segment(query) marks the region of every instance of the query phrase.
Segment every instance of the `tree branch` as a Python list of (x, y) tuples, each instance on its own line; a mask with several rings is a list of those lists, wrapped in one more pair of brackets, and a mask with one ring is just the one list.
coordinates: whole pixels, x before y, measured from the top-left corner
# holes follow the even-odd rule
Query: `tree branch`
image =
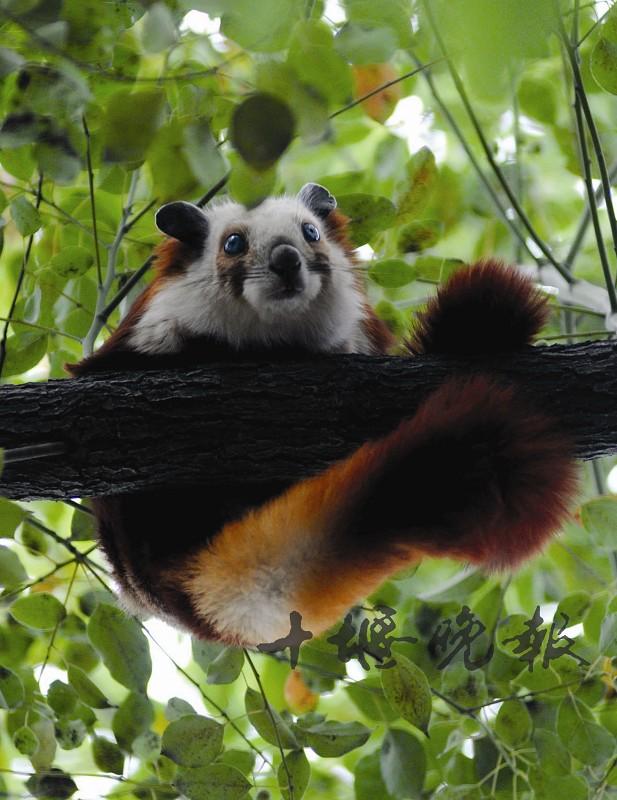
[[(559, 418), (574, 441), (577, 457), (589, 459), (617, 452), (617, 341), (531, 348), (510, 356), (461, 360), (422, 356), (415, 358), (340, 355), (311, 360), (275, 363), (235, 362), (192, 369), (110, 373), (45, 383), (0, 386), (0, 447), (7, 448), (7, 464), (0, 480), (0, 495), (21, 499), (90, 496), (147, 489), (165, 484), (212, 486), (265, 481), (289, 482), (313, 474), (346, 455), (367, 440), (388, 433), (403, 418), (411, 416), (421, 400), (449, 376), (480, 371), (523, 383), (533, 403)], [(11, 461), (9, 449), (50, 443), (65, 443), (66, 453), (27, 461)]]

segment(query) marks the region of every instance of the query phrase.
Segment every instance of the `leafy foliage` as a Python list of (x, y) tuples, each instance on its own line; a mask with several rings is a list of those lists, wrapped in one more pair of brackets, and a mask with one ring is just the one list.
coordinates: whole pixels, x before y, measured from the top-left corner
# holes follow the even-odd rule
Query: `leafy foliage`
[[(337, 197), (359, 251), (373, 305), (396, 333), (403, 336), (434, 287), (465, 263), (489, 255), (523, 263), (554, 295), (545, 341), (612, 336), (617, 318), (615, 213), (606, 190), (617, 174), (614, 124), (617, 87), (617, 7), (569, 0), (379, 0), (111, 0), (0, 0), (0, 376), (16, 383), (66, 377), (63, 367), (101, 343), (126, 311), (133, 281), (145, 286), (155, 233), (152, 210), (168, 200), (197, 200), (228, 176), (223, 192), (251, 206), (273, 192), (295, 192), (305, 181), (320, 181)], [(111, 593), (87, 503), (0, 503), (0, 795), (60, 798), (95, 796), (195, 800), (335, 798), (602, 798), (616, 795), (617, 677), (617, 500), (605, 491), (612, 459), (588, 469), (580, 511), (546, 553), (514, 575), (478, 575), (445, 562), (427, 563), (386, 583), (368, 602), (396, 608), (392, 666), (374, 658), (343, 664), (325, 636), (303, 644), (297, 672), (281, 657), (254, 655), (258, 683), (242, 650), (194, 641), (190, 658), (183, 639), (161, 626), (125, 615)], [(455, 479), (444, 466), (444, 497)], [(357, 630), (370, 611), (355, 609)]]

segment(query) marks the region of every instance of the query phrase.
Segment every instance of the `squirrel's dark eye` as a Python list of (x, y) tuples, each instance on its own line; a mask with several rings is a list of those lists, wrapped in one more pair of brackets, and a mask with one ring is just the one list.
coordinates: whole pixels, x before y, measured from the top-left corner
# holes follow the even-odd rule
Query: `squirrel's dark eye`
[(305, 240), (309, 242), (314, 242), (319, 241), (320, 237), (320, 233), (316, 226), (311, 223), (302, 223), (302, 229)]
[(242, 234), (234, 233), (229, 235), (225, 241), (223, 247), (225, 253), (229, 255), (239, 255), (247, 250), (247, 242), (245, 237)]

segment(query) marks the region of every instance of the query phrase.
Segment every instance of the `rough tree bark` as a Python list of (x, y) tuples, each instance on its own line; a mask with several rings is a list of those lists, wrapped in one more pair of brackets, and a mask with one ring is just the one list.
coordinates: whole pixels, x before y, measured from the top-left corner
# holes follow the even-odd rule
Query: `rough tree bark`
[(0, 482), (0, 495), (21, 499), (94, 496), (173, 483), (214, 485), (231, 481), (290, 480), (313, 474), (368, 440), (392, 429), (403, 418), (411, 415), (424, 396), (453, 373), (489, 372), (524, 385), (534, 403), (560, 418), (564, 428), (571, 434), (577, 456), (587, 460), (617, 451), (617, 342), (530, 348), (514, 355), (463, 361), (431, 357), (406, 358), (388, 357), (334, 356), (291, 363), (228, 363), (180, 372), (109, 373), (79, 379), (0, 387), (0, 447), (9, 449), (54, 442), (66, 447), (62, 455), (12, 463), (10, 451)]

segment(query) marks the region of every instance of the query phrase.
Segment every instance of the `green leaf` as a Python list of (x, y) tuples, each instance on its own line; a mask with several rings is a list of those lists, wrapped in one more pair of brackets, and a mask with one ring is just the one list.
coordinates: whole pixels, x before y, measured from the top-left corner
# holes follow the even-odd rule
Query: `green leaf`
[(400, 251), (407, 253), (411, 252), (416, 253), (434, 246), (440, 239), (443, 233), (443, 224), (440, 220), (419, 219), (408, 223), (400, 230), (397, 242), (397, 246)]
[(108, 100), (102, 125), (103, 157), (107, 162), (137, 162), (143, 160), (156, 132), (164, 120), (165, 91), (158, 89), (145, 89), (137, 91), (122, 89), (113, 94)]
[(460, 705), (468, 707), (480, 704), (487, 699), (485, 675), (481, 670), (469, 671), (463, 662), (452, 662), (442, 672), (441, 691)]
[(32, 796), (46, 800), (65, 800), (71, 797), (79, 789), (72, 778), (60, 769), (56, 768), (51, 768), (39, 774), (34, 774), (26, 781), (25, 785)]
[(416, 279), (417, 275), (417, 271), (414, 266), (401, 259), (386, 259), (372, 263), (368, 271), (369, 278), (377, 284), (386, 288), (396, 288), (408, 285)]
[[(71, 541), (84, 541), (95, 540), (97, 535), (96, 530), (96, 524), (95, 517), (85, 511), (81, 511), (75, 508), (71, 521)], [(90, 507), (87, 501), (82, 501), (82, 505), (86, 508)]]
[(583, 504), (581, 508), (581, 520), (584, 527), (591, 536), (595, 544), (605, 550), (613, 550), (617, 548), (617, 498), (601, 497)]
[(96, 608), (88, 623), (88, 635), (93, 645), (97, 649), (113, 678), (123, 685), (132, 690), (145, 692), (151, 674), (152, 666), (148, 642), (137, 621), (116, 607), (101, 602)]
[(131, 750), (132, 745), (136, 738), (148, 730), (154, 718), (154, 711), (148, 698), (141, 693), (131, 692), (117, 710), (112, 721), (112, 730), (120, 747), (127, 752)]
[(379, 4), (371, 0), (344, 0), (343, 4), (349, 21), (362, 26), (370, 30), (380, 29), (385, 26), (389, 27), (394, 33), (400, 47), (408, 47), (412, 44), (411, 13), (409, 0), (380, 0)]
[(81, 160), (67, 136), (57, 135), (50, 141), (39, 141), (34, 149), (40, 173), (44, 174), (46, 178), (60, 184), (66, 185), (74, 183), (82, 167)]
[(13, 709), (19, 707), (24, 702), (24, 689), (22, 681), (18, 675), (5, 667), (0, 666), (0, 708), (7, 709)]
[(234, 109), (230, 130), (230, 138), (233, 145), (245, 161), (256, 170), (266, 170), (274, 164), (290, 144), (294, 134), (295, 123), (293, 115), (286, 103), (271, 95), (260, 93), (249, 97)]
[(601, 37), (596, 43), (592, 51), (590, 59), (590, 65), (591, 73), (599, 86), (606, 91), (612, 94), (617, 94), (617, 44)]
[[(278, 745), (278, 740), (270, 714), (267, 710), (261, 693), (249, 687), (245, 695), (245, 706), (250, 722), (264, 740), (271, 744)], [(282, 747), (288, 749), (299, 749), (299, 744), (291, 730), (275, 709), (271, 707), (270, 710), (274, 719)]]
[(391, 705), (399, 711), (402, 718), (414, 725), (422, 731), (427, 733), (432, 707), (432, 699), (429, 684), (423, 671), (403, 655), (397, 652), (396, 657), (396, 664), (392, 667), (381, 672), (382, 685), (386, 696)]
[(117, 744), (101, 737), (95, 736), (92, 741), (92, 753), (95, 764), (101, 771), (121, 775), (123, 774), (124, 766), (124, 756)]
[[(26, 513), (18, 504), (0, 496), (0, 538), (11, 538), (19, 524), (25, 519)], [(1, 474), (1, 464), (0, 466), (0, 476)]]
[(361, 193), (355, 193), (338, 197), (338, 205), (343, 214), (350, 218), (349, 234), (355, 246), (360, 246), (369, 242), (384, 231), (391, 227), (394, 222), (396, 213), (394, 206), (388, 198)]
[(253, 751), (236, 749), (231, 748), (223, 751), (217, 759), (217, 762), (224, 763), (239, 769), (244, 775), (249, 775), (255, 767), (255, 757)]
[(530, 75), (524, 75), (521, 79), (517, 92), (521, 110), (527, 116), (549, 125), (556, 121), (559, 107), (558, 103), (557, 90), (555, 83), (546, 78)]
[(0, 47), (0, 78), (4, 77), (19, 68), (24, 63), (24, 58), (18, 53), (5, 47)]
[(389, 729), (383, 739), (380, 760), (382, 777), (388, 792), (396, 797), (415, 798), (421, 799), (426, 769), (426, 757), (424, 749), (420, 741), (413, 735), (405, 731), (394, 729)]
[(23, 523), (20, 531), (18, 539), (21, 544), (28, 549), (30, 553), (37, 555), (46, 554), (48, 547), (48, 538), (43, 532), (36, 528), (26, 519)]
[(389, 703), (386, 698), (378, 674), (361, 680), (355, 681), (344, 688), (346, 692), (360, 711), (371, 720), (381, 722), (394, 720), (398, 717), (398, 713)]
[(66, 615), (66, 610), (60, 601), (52, 595), (47, 593), (36, 593), (18, 599), (11, 605), (9, 612), (18, 622), (29, 627), (40, 630), (53, 630)]
[(546, 774), (556, 776), (568, 774), (571, 769), (571, 757), (566, 746), (562, 743), (556, 733), (541, 728), (535, 731), (533, 738), (538, 755), (539, 762), (542, 764), (542, 769)]
[(594, 766), (602, 764), (615, 754), (615, 737), (608, 731), (596, 723), (590, 710), (580, 700), (572, 696), (567, 696), (561, 702), (557, 712), (557, 720), (556, 727), (560, 740), (572, 755), (584, 764)]
[(599, 646), (601, 654), (609, 657), (613, 657), (617, 655), (617, 613), (611, 613), (602, 621), (600, 640)]
[(507, 700), (501, 706), (495, 720), (495, 730), (500, 739), (508, 745), (512, 747), (518, 747), (528, 740), (532, 732), (533, 724), (528, 710), (525, 704), (517, 700)]
[(318, 20), (304, 20), (296, 24), (289, 47), (287, 62), (294, 70), (301, 81), (332, 104), (343, 104), (350, 99), (352, 91), (351, 73), (348, 65), (335, 48), (332, 30), (325, 22)]
[(217, 183), (226, 173), (227, 167), (207, 122), (201, 121), (186, 126), (183, 131), (184, 141), (183, 153), (193, 174), (202, 185), (209, 188)]
[(204, 767), (192, 768), (180, 768), (173, 785), (190, 800), (240, 800), (245, 797), (251, 785), (240, 771), (229, 765), (218, 763)]
[(85, 274), (94, 262), (94, 257), (91, 251), (81, 246), (64, 246), (60, 252), (53, 256), (50, 262), (50, 267), (59, 275), (66, 279), (75, 278)]
[(23, 195), (19, 195), (10, 203), (11, 216), (20, 234), (24, 237), (32, 236), (41, 226), (41, 219), (38, 211), (30, 201)]
[(27, 581), (28, 577), (16, 553), (3, 545), (0, 545), (0, 587), (11, 590), (15, 588)]
[(78, 700), (78, 695), (74, 688), (59, 680), (55, 680), (51, 684), (48, 691), (47, 701), (51, 708), (55, 711), (58, 716), (67, 715), (74, 710)]
[(133, 742), (132, 749), (134, 755), (142, 760), (155, 761), (161, 756), (161, 750), (162, 744), (160, 735), (152, 730), (139, 735)]
[(92, 708), (100, 709), (109, 707), (110, 703), (99, 688), (87, 675), (81, 668), (73, 664), (69, 664), (67, 671), (67, 676), (70, 684), (75, 690), (82, 701)]
[(332, 720), (318, 722), (306, 727), (299, 722), (300, 727), (308, 745), (319, 755), (323, 757), (338, 757), (365, 744), (371, 733), (370, 729), (358, 722), (340, 722)]
[(233, 647), (227, 647), (224, 651), (217, 656), (209, 665), (207, 673), (207, 683), (214, 684), (224, 684), (233, 682), (241, 673), (244, 662), (244, 653), (241, 648)]
[(150, 6), (143, 20), (142, 35), (141, 37), (144, 50), (149, 53), (158, 53), (172, 46), (177, 40), (177, 32), (173, 17), (168, 7), (162, 2), (156, 2)]
[(47, 770), (52, 764), (56, 754), (57, 746), (54, 723), (51, 719), (42, 716), (29, 724), (39, 741), (39, 746), (35, 753), (30, 757), (31, 762), (34, 768), (38, 770)]
[(47, 353), (48, 343), (48, 336), (35, 332), (13, 334), (7, 338), (6, 355), (3, 370), (3, 377), (21, 374), (35, 367)]
[(60, 747), (65, 750), (70, 750), (78, 748), (83, 742), (87, 734), (87, 728), (84, 722), (80, 719), (70, 719), (62, 718), (56, 723), (55, 730), (56, 739)]
[(33, 755), (39, 747), (39, 740), (35, 733), (30, 727), (24, 726), (18, 728), (13, 735), (13, 743), (15, 747), (22, 755), (29, 756)]
[(287, 770), (283, 763), (280, 764), (277, 775), (278, 784), (284, 800), (289, 800), (290, 796), (289, 788), (289, 779), (291, 782), (294, 800), (301, 800), (308, 786), (310, 779), (310, 764), (304, 752), (300, 750), (286, 754), (285, 759)]
[(382, 777), (380, 761), (380, 752), (376, 751), (358, 760), (354, 771), (355, 775), (354, 784), (355, 796), (356, 800), (388, 800), (397, 800), (387, 790), (385, 783)]
[(407, 178), (405, 191), (399, 199), (397, 213), (397, 223), (408, 223), (415, 220), (425, 208), (436, 185), (438, 174), (434, 155), (428, 147), (423, 147), (412, 156), (407, 166)]
[(344, 59), (354, 64), (375, 64), (387, 62), (398, 47), (397, 37), (391, 28), (384, 28), (364, 27), (358, 24), (347, 23), (338, 31), (334, 42), (336, 50)]
[(293, 26), (304, 10), (303, 0), (260, 0), (258, 12), (253, 0), (233, 0), (233, 2), (220, 3), (224, 10), (221, 22), (221, 30), (225, 35), (239, 44), (243, 48), (260, 52), (272, 52), (283, 49), (288, 43)]
[(197, 714), (190, 704), (181, 698), (173, 697), (168, 701), (165, 711), (166, 718), (171, 722), (178, 719), (183, 716)]
[(561, 621), (567, 619), (568, 626), (583, 622), (583, 620), (591, 606), (591, 597), (589, 593), (581, 590), (582, 591), (573, 592), (561, 600), (555, 612), (554, 617), (555, 621)]
[(534, 800), (552, 800), (559, 797), (565, 797), (569, 800), (588, 800), (589, 796), (588, 786), (585, 781), (574, 775), (563, 774), (559, 776), (547, 774), (544, 769), (544, 763), (539, 767), (533, 767), (529, 773), (530, 784), (534, 792)]
[(230, 161), (232, 165), (232, 170), (229, 182), (227, 187), (230, 195), (234, 200), (248, 207), (255, 206), (271, 194), (276, 182), (276, 168), (263, 171), (253, 170), (238, 154), (231, 152)]
[(183, 767), (198, 767), (205, 766), (214, 760), (221, 750), (223, 737), (223, 726), (211, 719), (198, 715), (192, 715), (183, 717), (170, 723), (164, 731), (162, 739), (162, 753)]

